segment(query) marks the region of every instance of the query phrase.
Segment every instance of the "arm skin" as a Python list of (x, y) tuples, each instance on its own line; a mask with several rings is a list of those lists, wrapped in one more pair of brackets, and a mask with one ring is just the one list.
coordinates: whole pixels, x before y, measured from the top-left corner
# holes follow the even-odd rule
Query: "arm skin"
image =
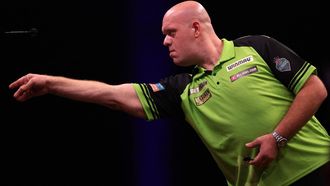
[[(292, 138), (308, 121), (316, 112), (320, 106), (327, 96), (327, 91), (324, 85), (320, 79), (316, 75), (312, 75), (298, 93), (288, 111), (281, 121), (280, 121), (275, 129), (279, 134), (288, 139)], [(249, 161), (250, 164), (259, 167), (264, 167), (268, 165), (272, 161), (276, 158), (278, 151), (277, 145), (275, 140), (272, 134), (267, 134), (257, 138), (253, 141), (245, 145), (249, 148), (259, 148), (259, 153), (253, 160)]]
[(28, 74), (23, 76), (9, 85), (9, 89), (17, 89), (13, 96), (17, 101), (25, 101), (33, 97), (40, 96), (47, 94), (52, 94), (74, 100), (85, 102), (93, 103), (105, 106), (115, 110), (123, 111), (136, 117), (142, 118), (146, 117), (141, 104), (135, 91), (132, 84), (111, 85), (97, 81), (72, 79), (64, 77), (35, 74)]

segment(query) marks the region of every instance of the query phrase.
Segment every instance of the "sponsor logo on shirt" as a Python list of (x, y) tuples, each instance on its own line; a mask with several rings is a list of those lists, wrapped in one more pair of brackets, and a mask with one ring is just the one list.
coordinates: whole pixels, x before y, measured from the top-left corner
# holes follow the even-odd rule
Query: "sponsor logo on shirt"
[(190, 89), (190, 94), (194, 94), (199, 92), (204, 88), (207, 83), (207, 81), (205, 81), (201, 83), (197, 86), (199, 87), (193, 88)]
[(149, 84), (151, 87), (153, 91), (153, 92), (157, 92), (165, 89), (161, 83), (158, 83), (154, 84)]
[(227, 72), (228, 72), (235, 69), (236, 68), (240, 66), (249, 62), (253, 61), (253, 57), (251, 56), (247, 56), (249, 57), (246, 57), (235, 62), (227, 66), (226, 65)]
[(209, 99), (212, 95), (209, 89), (206, 89), (204, 93), (203, 93), (199, 96), (195, 98), (194, 97), (196, 105), (199, 106), (203, 104), (208, 100), (209, 100)]
[(281, 72), (291, 71), (291, 66), (289, 60), (288, 60), (285, 58), (276, 57), (274, 58), (274, 62), (276, 65), (276, 69)]
[(254, 66), (252, 67), (247, 69), (239, 72), (238, 73), (231, 76), (230, 77), (231, 81), (233, 82), (240, 78), (256, 72), (258, 72), (258, 70), (256, 66)]

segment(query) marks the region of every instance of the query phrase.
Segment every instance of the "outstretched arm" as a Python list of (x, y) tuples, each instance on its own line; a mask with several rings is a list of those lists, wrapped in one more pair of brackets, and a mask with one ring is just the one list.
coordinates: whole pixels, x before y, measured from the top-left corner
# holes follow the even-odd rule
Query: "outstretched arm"
[[(284, 117), (279, 123), (275, 129), (278, 133), (288, 139), (292, 138), (308, 121), (315, 113), (327, 96), (327, 91), (324, 85), (320, 79), (315, 75), (311, 75), (310, 77), (302, 88), (298, 93), (288, 111)], [(259, 137), (245, 146), (252, 148), (259, 147), (259, 152), (257, 156), (249, 162), (253, 165), (260, 166), (262, 167), (268, 165), (271, 161), (275, 159), (277, 155), (277, 147), (276, 142), (272, 134), (266, 134), (266, 135)]]
[(105, 83), (89, 80), (81, 80), (66, 78), (67, 77), (33, 74), (27, 74), (9, 85), (9, 89), (17, 89), (13, 96), (17, 101), (25, 101), (33, 97), (40, 96), (47, 94), (52, 94), (74, 100), (85, 102), (93, 103), (105, 106), (115, 110), (119, 110), (140, 118), (146, 118), (141, 104), (135, 91), (132, 84), (109, 85)]

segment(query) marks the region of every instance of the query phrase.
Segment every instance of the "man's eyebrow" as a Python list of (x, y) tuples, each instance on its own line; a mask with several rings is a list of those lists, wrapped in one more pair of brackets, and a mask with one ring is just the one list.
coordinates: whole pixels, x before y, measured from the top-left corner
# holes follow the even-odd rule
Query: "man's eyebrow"
[(164, 29), (163, 32), (164, 34), (176, 31), (176, 29), (172, 28), (166, 28), (168, 29)]

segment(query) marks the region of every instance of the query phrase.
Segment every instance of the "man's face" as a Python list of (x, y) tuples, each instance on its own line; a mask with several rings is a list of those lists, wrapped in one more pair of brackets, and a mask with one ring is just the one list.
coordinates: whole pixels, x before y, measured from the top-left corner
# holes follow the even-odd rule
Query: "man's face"
[(188, 22), (183, 21), (179, 16), (173, 17), (175, 16), (168, 16), (163, 19), (162, 31), (165, 36), (163, 43), (169, 50), (169, 54), (175, 64), (179, 66), (191, 66), (192, 60), (190, 59), (192, 55), (194, 43), (193, 31)]

